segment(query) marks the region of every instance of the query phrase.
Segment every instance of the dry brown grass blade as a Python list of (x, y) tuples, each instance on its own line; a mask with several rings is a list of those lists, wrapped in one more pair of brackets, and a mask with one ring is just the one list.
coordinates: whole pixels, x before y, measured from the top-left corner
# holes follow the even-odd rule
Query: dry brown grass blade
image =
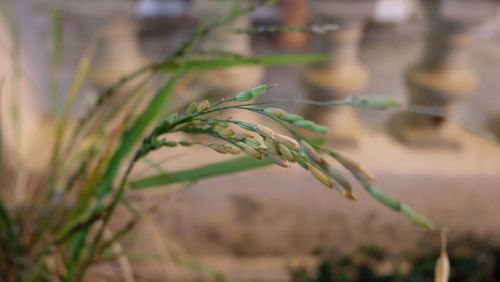
[(114, 151), (113, 149), (119, 144), (120, 138), (125, 130), (125, 125), (123, 125), (119, 128), (117, 128), (113, 133), (109, 134), (108, 141), (104, 148), (100, 158), (97, 161), (93, 172), (89, 175), (91, 175), (86, 182), (79, 192), (81, 194), (77, 197), (84, 197), (85, 200), (82, 202), (87, 202), (94, 194), (95, 190), (99, 188), (99, 183), (103, 174), (103, 172)]
[[(68, 97), (64, 106), (62, 114), (58, 120), (55, 130), (55, 138), (52, 156), (52, 165), (54, 169), (53, 173), (54, 173), (52, 181), (56, 184), (60, 176), (65, 173), (64, 169), (66, 166), (59, 164), (62, 151), (66, 152), (71, 149), (73, 144), (65, 144), (68, 126), (71, 114), (77, 100), (77, 99), (81, 93), (82, 86), (88, 75), (92, 61), (92, 58), (96, 48), (96, 42), (93, 40), (81, 58), (79, 63), (68, 93)], [(67, 146), (66, 150), (62, 149)]]
[(92, 59), (95, 52), (97, 43), (95, 39), (93, 39), (87, 48), (84, 53), (80, 60), (79, 64), (72, 83), (71, 84), (70, 89), (68, 93), (68, 99), (66, 100), (66, 104), (64, 108), (65, 112), (64, 116), (67, 118), (72, 110), (78, 98), (81, 93), (82, 86), (84, 82), (88, 76), (90, 68), (92, 64)]
[(447, 282), (449, 281), (450, 271), (450, 264), (446, 249), (447, 241), (447, 230), (442, 228), (441, 233), (441, 250), (440, 255), (436, 263), (435, 270), (435, 282)]
[[(118, 262), (121, 268), (121, 269), (123, 276), (123, 281), (126, 282), (134, 282), (136, 281), (134, 277), (133, 270), (129, 260), (125, 254), (124, 256), (124, 249), (122, 245), (118, 242), (114, 242), (111, 246), (112, 251), (117, 254), (119, 254), (118, 258)], [(105, 228), (104, 232), (104, 236), (107, 240), (113, 238), (113, 232), (107, 228)]]

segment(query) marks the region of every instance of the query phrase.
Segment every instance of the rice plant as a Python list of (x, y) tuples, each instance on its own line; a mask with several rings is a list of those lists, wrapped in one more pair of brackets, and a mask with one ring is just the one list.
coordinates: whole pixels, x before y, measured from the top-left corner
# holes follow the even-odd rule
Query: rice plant
[[(316, 54), (262, 56), (258, 57), (228, 56), (223, 52), (209, 52), (210, 56), (198, 56), (203, 50), (197, 49), (198, 43), (214, 30), (229, 24), (241, 16), (253, 12), (259, 5), (272, 4), (277, 1), (254, 1), (246, 5), (239, 4), (221, 19), (200, 26), (187, 41), (162, 61), (148, 65), (128, 75), (100, 94), (99, 99), (85, 114), (75, 119), (72, 115), (91, 64), (94, 45), (90, 46), (82, 58), (66, 99), (62, 104), (54, 102), (54, 114), (50, 121), (53, 137), (50, 147), (50, 158), (43, 171), (30, 171), (23, 163), (4, 157), (13, 148), (1, 148), (2, 162), (7, 167), (1, 170), (0, 229), (0, 270), (2, 281), (80, 281), (95, 262), (104, 259), (124, 257), (124, 253), (116, 253), (114, 247), (130, 231), (141, 216), (126, 196), (127, 189), (143, 189), (153, 186), (162, 186), (186, 180), (194, 180), (272, 164), (285, 168), (298, 164), (324, 185), (337, 190), (345, 199), (354, 200), (357, 194), (343, 175), (332, 166), (330, 162), (337, 162), (351, 172), (365, 190), (382, 204), (401, 213), (419, 226), (430, 229), (434, 228), (432, 224), (416, 212), (374, 186), (372, 176), (357, 163), (341, 153), (326, 148), (300, 134), (298, 128), (318, 133), (328, 133), (327, 128), (278, 108), (258, 107), (278, 102), (297, 102), (329, 106), (344, 105), (382, 109), (403, 107), (398, 103), (384, 98), (351, 98), (343, 101), (319, 102), (304, 100), (281, 100), (258, 102), (252, 101), (272, 88), (267, 85), (261, 85), (215, 102), (204, 101), (191, 103), (182, 113), (172, 113), (164, 117), (179, 84), (188, 72), (249, 64), (270, 65), (274, 64), (324, 61), (324, 56)], [(137, 163), (153, 151), (173, 149), (178, 146), (203, 146), (218, 153), (236, 155), (245, 153), (246, 157), (190, 170), (140, 179), (130, 179), (130, 175)], [(226, 110), (249, 111), (262, 115), (288, 131), (288, 135), (277, 134), (273, 129), (253, 122), (229, 118), (223, 115)], [(110, 222), (118, 206), (130, 212), (130, 219), (117, 228), (111, 228)], [(206, 135), (214, 138), (214, 143), (204, 143), (187, 138), (183, 140), (172, 140), (168, 134), (179, 132), (189, 135)], [(167, 78), (155, 92), (148, 88), (155, 79)], [(54, 97), (59, 97), (60, 87), (54, 82), (52, 88)], [(22, 196), (17, 201), (9, 200), (12, 190)], [(60, 14), (54, 13), (55, 20), (60, 20)], [(59, 47), (59, 38), (53, 43)], [(53, 60), (59, 62), (55, 53)]]

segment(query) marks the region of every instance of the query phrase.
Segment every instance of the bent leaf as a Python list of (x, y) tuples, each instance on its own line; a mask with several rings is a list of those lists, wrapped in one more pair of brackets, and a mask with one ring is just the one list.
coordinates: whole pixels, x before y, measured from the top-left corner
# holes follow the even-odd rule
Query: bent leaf
[(184, 170), (176, 172), (159, 174), (154, 176), (138, 179), (129, 183), (129, 186), (133, 189), (142, 189), (168, 185), (181, 182), (191, 182), (213, 177), (264, 167), (273, 164), (270, 160), (264, 160), (260, 161), (249, 157), (241, 157), (235, 159), (214, 163), (196, 168)]
[(120, 145), (116, 151), (110, 162), (107, 170), (104, 176), (104, 183), (100, 198), (104, 198), (111, 190), (111, 187), (116, 176), (123, 161), (133, 148), (136, 143), (152, 121), (158, 116), (171, 94), (177, 82), (184, 73), (185, 72), (177, 72), (161, 90), (156, 94), (154, 98), (149, 104), (146, 109), (124, 136)]
[(402, 203), (373, 185), (365, 186), (365, 190), (378, 201), (387, 207), (392, 209), (404, 215), (408, 219), (415, 224), (425, 229), (435, 229), (434, 224), (414, 210), (406, 205), (407, 204)]
[(181, 65), (185, 65), (186, 71), (204, 71), (223, 68), (250, 65), (271, 66), (275, 65), (300, 64), (320, 62), (328, 60), (327, 56), (319, 54), (309, 53), (311, 54), (297, 54), (277, 55), (257, 56), (238, 58), (226, 58), (204, 59), (188, 59), (181, 62), (171, 62), (159, 65), (157, 68), (161, 70), (170, 71), (177, 70)]

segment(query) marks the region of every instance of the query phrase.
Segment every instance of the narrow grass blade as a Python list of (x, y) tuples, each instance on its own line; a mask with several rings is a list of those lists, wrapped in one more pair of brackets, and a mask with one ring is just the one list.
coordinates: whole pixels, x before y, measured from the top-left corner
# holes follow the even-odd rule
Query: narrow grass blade
[(112, 247), (113, 244), (117, 243), (131, 231), (135, 226), (137, 222), (137, 219), (135, 219), (130, 221), (115, 233), (112, 236), (112, 237), (102, 243), (102, 245), (98, 247), (100, 248), (99, 253), (104, 253), (107, 249)]
[[(103, 177), (103, 184), (100, 191), (96, 191), (97, 198), (100, 200), (104, 199), (112, 190), (113, 183), (120, 169), (121, 165), (126, 159), (131, 152), (134, 146), (138, 141), (151, 122), (155, 120), (159, 114), (161, 114), (163, 108), (171, 94), (177, 82), (183, 75), (183, 71), (178, 71), (170, 79), (163, 88), (158, 91), (145, 110), (139, 117), (131, 127), (123, 136), (120, 144), (110, 160)], [(87, 246), (86, 239), (90, 230), (89, 226), (81, 231), (75, 239), (76, 240), (73, 244), (72, 257), (68, 275), (65, 281), (70, 281), (79, 275), (77, 272), (81, 263), (85, 264), (87, 262), (82, 262), (81, 257), (84, 250)], [(89, 243), (94, 246), (100, 241), (97, 237), (94, 242)], [(99, 205), (94, 208), (94, 211), (98, 211), (103, 207)], [(105, 226), (110, 217), (106, 217), (102, 225)], [(92, 252), (93, 247), (90, 247), (90, 257), (95, 256)], [(122, 193), (117, 193), (115, 197), (119, 198)]]
[(68, 265), (68, 274), (64, 278), (63, 282), (69, 282), (74, 281), (78, 273), (81, 262), (82, 264), (81, 256), (83, 252), (86, 247), (86, 240), (87, 236), (90, 231), (91, 230), (87, 227), (83, 232), (78, 234), (74, 239), (73, 237), (71, 257), (70, 261)]
[(132, 189), (143, 189), (168, 185), (181, 182), (190, 182), (222, 175), (235, 173), (243, 171), (265, 167), (274, 164), (268, 160), (259, 161), (249, 157), (242, 157), (230, 160), (214, 163), (196, 168), (184, 170), (172, 173), (160, 174), (154, 176), (138, 179), (129, 183)]
[(402, 214), (406, 217), (412, 222), (421, 227), (427, 229), (433, 229), (435, 228), (432, 222), (431, 222), (417, 212), (406, 205), (402, 203), (373, 185), (365, 185), (365, 190), (370, 194), (378, 201), (384, 205)]
[(435, 229), (434, 224), (416, 211), (411, 208), (380, 189), (372, 184), (372, 176), (357, 163), (350, 159), (335, 152), (328, 150), (323, 150), (328, 154), (335, 159), (345, 168), (351, 172), (351, 173), (370, 195), (383, 205), (402, 214), (413, 223), (425, 229)]
[(71, 112), (79, 95), (81, 94), (82, 87), (88, 75), (92, 62), (93, 56), (95, 52), (97, 43), (94, 39), (89, 45), (80, 59), (68, 93), (68, 97), (65, 104), (64, 109), (65, 113), (64, 117), (66, 118)]
[(142, 114), (130, 129), (126, 132), (120, 145), (116, 152), (110, 161), (109, 165), (104, 177), (104, 184), (102, 192), (100, 196), (101, 198), (107, 195), (111, 190), (112, 185), (115, 178), (123, 161), (131, 151), (151, 122), (156, 119), (159, 114), (162, 113), (163, 108), (171, 94), (176, 83), (181, 77), (183, 73), (179, 71), (169, 81), (156, 95)]
[(52, 155), (52, 161), (56, 169), (54, 169), (53, 182), (61, 172), (56, 164), (59, 160), (61, 153), (67, 129), (71, 114), (79, 94), (81, 93), (82, 86), (88, 74), (91, 64), (93, 54), (95, 50), (95, 42), (92, 42), (88, 49), (81, 58), (76, 72), (72, 81), (66, 102), (62, 110), (62, 114), (58, 122), (56, 129), (55, 140)]
[[(206, 71), (216, 69), (240, 66), (250, 65), (271, 66), (276, 65), (299, 64), (311, 63), (325, 61), (329, 58), (328, 57), (320, 54), (288, 54), (286, 55), (279, 55), (257, 56), (242, 58), (232, 58), (200, 59), (195, 59), (182, 61), (182, 64), (185, 64), (187, 70)], [(166, 71), (170, 71), (178, 69), (181, 63), (169, 62), (158, 67), (158, 68)]]
[(193, 270), (209, 278), (213, 281), (218, 282), (228, 282), (228, 280), (224, 274), (219, 270), (197, 261), (181, 257), (174, 253), (175, 252), (170, 251), (170, 258), (173, 263), (181, 267)]
[(157, 162), (147, 157), (143, 157), (141, 160), (151, 168), (157, 171), (158, 173), (163, 174), (167, 174), (168, 172)]
[(5, 247), (12, 249), (13, 253), (17, 255), (21, 252), (21, 247), (18, 238), (15, 231), (14, 232), (13, 224), (10, 218), (7, 210), (2, 200), (0, 198), (0, 239), (2, 240), (1, 244), (7, 243)]
[[(3, 176), (3, 141), (2, 120), (2, 116), (0, 112), (0, 186), (2, 184)], [(0, 81), (0, 110), (1, 112), (2, 106), (2, 99), (3, 95), (2, 94), (4, 82), (4, 78), (3, 77)]]
[(62, 55), (63, 50), (62, 45), (62, 19), (61, 8), (60, 3), (54, 3), (52, 9), (52, 37), (51, 56), (52, 70), (50, 86), (51, 90), (51, 99), (53, 111), (55, 113), (59, 113), (60, 109), (61, 93), (59, 80), (61, 71)]

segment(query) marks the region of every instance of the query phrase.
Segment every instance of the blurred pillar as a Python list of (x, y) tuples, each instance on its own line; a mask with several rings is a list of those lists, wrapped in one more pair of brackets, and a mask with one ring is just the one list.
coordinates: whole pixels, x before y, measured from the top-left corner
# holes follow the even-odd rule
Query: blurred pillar
[[(182, 104), (196, 100), (208, 99), (212, 102), (222, 98), (234, 96), (238, 92), (245, 91), (261, 83), (263, 79), (265, 69), (261, 66), (256, 65), (254, 66), (240, 66), (208, 71), (197, 74), (189, 89), (189, 93), (183, 93)], [(201, 48), (209, 53), (213, 51), (221, 53), (226, 53), (230, 56), (232, 55), (248, 57), (252, 55), (251, 36), (245, 33), (235, 33), (234, 30), (239, 29), (244, 30), (250, 28), (252, 24), (252, 19), (250, 15), (246, 15), (238, 18), (233, 23), (211, 33), (203, 42)], [(232, 5), (232, 0), (226, 3), (216, 0), (194, 0), (192, 9), (198, 18), (207, 17), (209, 21), (227, 14), (226, 9), (230, 9)], [(241, 111), (235, 111), (232, 116), (241, 119), (255, 120), (255, 115), (249, 112)]]
[[(1, 162), (8, 166), (6, 170), (23, 176), (18, 178), (8, 174), (1, 180), (9, 183), (0, 183), (14, 187), (14, 180), (24, 178), (28, 173), (41, 171), (47, 166), (51, 151), (48, 149), (40, 150), (40, 148), (50, 148), (53, 129), (49, 120), (49, 106), (50, 96), (47, 82), (51, 76), (47, 58), (48, 50), (43, 47), (51, 45), (42, 39), (49, 38), (46, 27), (50, 24), (46, 15), (40, 12), (40, 8), (32, 1), (10, 0), (12, 1), (1, 1), (0, 8), (1, 17), (0, 24), (0, 135), (2, 144), (0, 148), (3, 152)], [(22, 186), (17, 189), (3, 189), (14, 194), (12, 205), (24, 202), (26, 194)]]
[(91, 76), (92, 81), (100, 88), (104, 88), (109, 86), (116, 82), (125, 75), (129, 74), (147, 64), (149, 59), (141, 52), (137, 36), (137, 26), (132, 14), (128, 17), (123, 17), (117, 18), (107, 23), (100, 31), (100, 42), (95, 61), (92, 71)]
[[(500, 142), (500, 110), (496, 110), (489, 118), (486, 125), (487, 125), (487, 129), (492, 133), (498, 142)], [(495, 23), (496, 21), (497, 29), (499, 25), (500, 27), (500, 5), (498, 5), (494, 8), (496, 9), (496, 14), (494, 18)]]
[(477, 77), (468, 64), (468, 48), (473, 39), (471, 33), (471, 28), (491, 13), (491, 1), (483, 0), (455, 0), (451, 1), (443, 0), (420, 0), (428, 19), (428, 28), (424, 53), (421, 60), (407, 70), (405, 78), (409, 93), (409, 104), (413, 105), (433, 107), (436, 112), (445, 113), (443, 117), (411, 112), (400, 113), (393, 117), (389, 125), (390, 131), (397, 139), (411, 145), (421, 146), (458, 147), (459, 141), (448, 135), (443, 128), (454, 106), (475, 90)]
[[(283, 10), (283, 18), (282, 25), (287, 26), (305, 26), (309, 24), (309, 9), (307, 0), (282, 0)], [(304, 49), (308, 45), (309, 39), (308, 33), (304, 32), (284, 32), (279, 34), (279, 43), (281, 48), (286, 49), (297, 50)]]
[(499, 141), (500, 143), (500, 111), (494, 113), (490, 118), (487, 125), (489, 131), (494, 135), (498, 142)]
[[(229, 95), (233, 95), (238, 92), (247, 90), (261, 82), (263, 78), (264, 68), (260, 66), (246, 66), (242, 67), (234, 67), (211, 71), (202, 73), (196, 81), (200, 91), (214, 95), (214, 99)], [(217, 30), (208, 36), (201, 47), (207, 51), (213, 50), (226, 52), (244, 56), (252, 56), (251, 37), (249, 34), (241, 33), (234, 33), (233, 30), (238, 29), (247, 29), (251, 27), (251, 17), (247, 15), (239, 18), (229, 26)], [(225, 14), (224, 8), (230, 8), (229, 5), (221, 6), (220, 1), (208, 0), (198, 0), (193, 2), (194, 6), (193, 8), (200, 18), (203, 15), (212, 17), (218, 17)]]
[[(322, 101), (331, 100), (342, 100), (363, 90), (368, 80), (368, 73), (360, 61), (359, 54), (360, 41), (362, 36), (364, 23), (374, 5), (374, 1), (368, 0), (353, 1), (337, 0), (335, 1), (318, 1), (313, 4), (312, 18), (316, 24), (337, 24), (339, 29), (328, 34), (315, 34), (313, 38), (313, 49), (318, 52), (328, 53), (330, 57), (329, 62), (313, 65), (305, 69), (301, 76), (309, 99)], [(338, 144), (349, 145), (355, 145), (359, 126), (352, 108), (344, 107), (327, 107), (307, 106), (304, 114), (307, 118), (326, 125), (331, 129), (331, 141)]]
[[(95, 23), (87, 23), (89, 28), (94, 27), (95, 29), (93, 36), (99, 36), (99, 43), (90, 77), (93, 83), (100, 88), (105, 88), (115, 83), (124, 76), (147, 64), (149, 61), (141, 50), (137, 34), (136, 3), (131, 1), (109, 1), (107, 7), (95, 15), (86, 15), (85, 20), (90, 17), (95, 19)], [(99, 5), (95, 1), (92, 5)], [(74, 7), (77, 9), (83, 7)], [(84, 5), (83, 3), (78, 5)]]

